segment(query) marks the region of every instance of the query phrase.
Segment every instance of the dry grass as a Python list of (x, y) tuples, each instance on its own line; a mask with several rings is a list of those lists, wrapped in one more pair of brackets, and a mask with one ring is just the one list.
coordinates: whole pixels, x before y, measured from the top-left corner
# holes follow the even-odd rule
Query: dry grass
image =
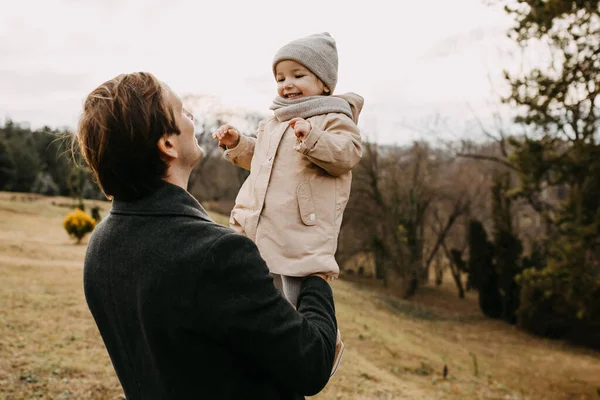
[[(501, 322), (487, 319), (479, 312), (474, 295), (463, 301), (457, 298), (453, 287), (449, 285), (441, 288), (425, 288), (413, 301), (404, 301), (389, 295), (379, 284), (366, 281), (341, 281), (335, 286), (336, 302), (340, 328), (348, 349), (344, 357), (342, 374), (334, 378), (319, 399), (350, 398), (417, 399), (595, 399), (597, 389), (600, 385), (600, 353), (572, 346), (559, 341), (551, 341), (534, 337)], [(443, 379), (444, 364), (448, 366), (448, 379)], [(478, 375), (475, 377), (474, 358), (477, 363)]]
[[(62, 228), (62, 220), (69, 210), (65, 207), (53, 206), (52, 202), (70, 204), (70, 200), (16, 194), (0, 193), (0, 305), (0, 314), (2, 322), (0, 326), (0, 394), (6, 399), (28, 399), (32, 398), (57, 399), (115, 399), (120, 397), (121, 390), (84, 299), (82, 287), (82, 264), (85, 251), (85, 245), (74, 245), (74, 240), (69, 238)], [(101, 205), (105, 214), (109, 205), (105, 203)]]
[[(472, 294), (464, 301), (458, 300), (451, 285), (423, 289), (412, 302), (399, 300), (389, 294), (374, 281), (341, 280), (334, 283), (339, 322), (346, 348), (341, 367), (318, 399), (596, 399), (600, 380), (600, 353), (562, 343), (536, 338), (500, 322), (481, 317)], [(121, 390), (106, 352), (84, 300), (82, 286), (82, 266), (85, 244), (76, 246), (62, 229), (61, 222), (69, 208), (55, 206), (51, 202), (71, 204), (69, 200), (7, 193), (0, 193), (0, 379), (0, 399), (121, 399)], [(443, 366), (448, 365), (448, 379), (442, 377)], [(105, 215), (109, 204), (99, 202)], [(478, 365), (478, 377), (474, 373), (474, 357)]]

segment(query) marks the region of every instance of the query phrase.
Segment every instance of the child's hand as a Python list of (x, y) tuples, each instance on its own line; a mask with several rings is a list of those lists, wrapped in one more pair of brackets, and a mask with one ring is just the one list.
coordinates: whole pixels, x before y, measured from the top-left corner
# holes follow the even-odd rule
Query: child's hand
[(301, 118), (295, 118), (289, 121), (289, 125), (294, 129), (296, 137), (301, 141), (304, 141), (311, 131), (312, 127), (309, 121)]
[(240, 134), (238, 130), (229, 124), (226, 124), (221, 126), (213, 133), (212, 138), (219, 141), (219, 146), (225, 146), (228, 148), (233, 148), (237, 146), (239, 142), (240, 138)]

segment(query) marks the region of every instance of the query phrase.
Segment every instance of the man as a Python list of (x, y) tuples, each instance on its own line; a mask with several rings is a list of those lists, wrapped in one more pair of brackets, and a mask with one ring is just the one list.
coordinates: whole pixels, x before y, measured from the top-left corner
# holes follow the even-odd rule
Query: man
[(119, 75), (95, 89), (86, 100), (77, 135), (78, 144), (98, 183), (113, 203), (111, 212), (98, 226), (91, 237), (84, 265), (84, 288), (87, 301), (128, 399), (296, 399), (319, 392), (328, 381), (334, 359), (337, 326), (331, 289), (323, 276), (309, 276), (303, 282), (296, 311), (278, 292), (256, 247), (249, 239), (213, 222), (202, 207), (186, 190), (190, 174), (203, 153), (196, 140), (191, 114), (184, 109), (180, 99), (165, 85), (148, 72)]

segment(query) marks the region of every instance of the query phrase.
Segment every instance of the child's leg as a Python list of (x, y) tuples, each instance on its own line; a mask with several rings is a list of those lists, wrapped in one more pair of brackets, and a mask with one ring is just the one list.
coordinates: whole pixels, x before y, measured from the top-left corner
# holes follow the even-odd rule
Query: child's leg
[(342, 356), (344, 352), (344, 344), (341, 339), (341, 335), (339, 329), (338, 329), (337, 333), (336, 344), (336, 348), (334, 357), (334, 361), (331, 373), (330, 375), (333, 376), (333, 375), (337, 370), (339, 366)]
[(281, 293), (283, 297), (284, 295), (283, 284), (282, 280), (282, 276), (278, 274), (270, 273), (274, 281), (274, 285)]
[[(299, 277), (294, 277), (279, 275), (277, 275), (281, 283), (283, 288), (282, 292), (285, 298), (296, 308), (297, 306), (297, 302), (303, 278)], [(334, 363), (332, 367), (331, 376), (337, 371), (344, 351), (344, 343), (342, 342), (340, 333), (338, 329), (336, 340), (336, 347), (334, 359)], [(271, 274), (275, 277), (275, 274)]]
[(283, 292), (286, 299), (295, 307), (297, 307), (297, 302), (302, 283), (303, 278), (299, 277), (281, 276), (283, 285)]

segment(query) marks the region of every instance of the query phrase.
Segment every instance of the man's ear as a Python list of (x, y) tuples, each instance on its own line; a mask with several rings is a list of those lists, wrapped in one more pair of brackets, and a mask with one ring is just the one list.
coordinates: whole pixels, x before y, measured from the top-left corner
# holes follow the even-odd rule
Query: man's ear
[(178, 159), (178, 152), (176, 147), (176, 143), (178, 136), (173, 134), (169, 135), (170, 134), (164, 134), (159, 140), (157, 144), (161, 157), (165, 159)]

